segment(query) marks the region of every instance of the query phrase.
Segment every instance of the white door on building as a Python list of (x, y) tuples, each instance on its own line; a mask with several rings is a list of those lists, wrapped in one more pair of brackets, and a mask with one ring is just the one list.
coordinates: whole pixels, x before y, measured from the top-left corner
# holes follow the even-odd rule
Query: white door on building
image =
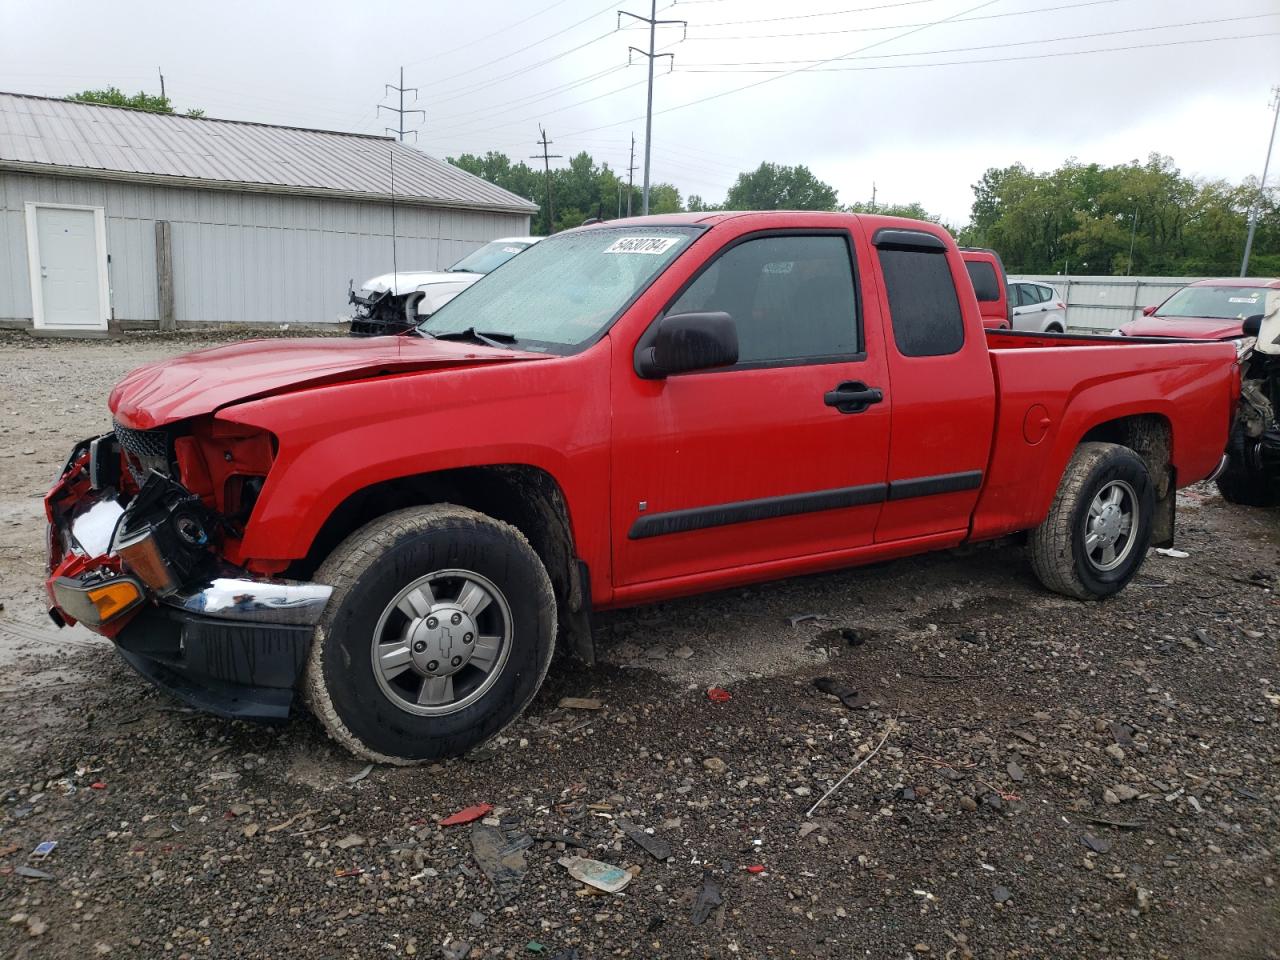
[(104, 219), (102, 209), (33, 204), (27, 204), (27, 213), (34, 324), (38, 328), (106, 330), (108, 317)]

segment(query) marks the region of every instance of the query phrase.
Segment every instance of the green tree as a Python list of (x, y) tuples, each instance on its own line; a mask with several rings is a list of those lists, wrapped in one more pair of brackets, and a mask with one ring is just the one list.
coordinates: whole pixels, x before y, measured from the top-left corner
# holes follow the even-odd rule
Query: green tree
[(755, 171), (740, 173), (734, 185), (729, 189), (724, 205), (728, 210), (764, 210), (787, 209), (810, 210), (832, 210), (837, 208), (837, 193), (834, 188), (816, 178), (806, 166), (800, 165), (792, 167), (763, 162)]
[[(171, 114), (175, 112), (170, 100), (167, 96), (147, 94), (144, 90), (129, 96), (115, 86), (110, 86), (102, 89), (82, 91), (68, 96), (69, 100), (126, 107), (159, 113)], [(197, 107), (186, 110), (186, 115), (192, 117), (202, 117), (205, 112)]]

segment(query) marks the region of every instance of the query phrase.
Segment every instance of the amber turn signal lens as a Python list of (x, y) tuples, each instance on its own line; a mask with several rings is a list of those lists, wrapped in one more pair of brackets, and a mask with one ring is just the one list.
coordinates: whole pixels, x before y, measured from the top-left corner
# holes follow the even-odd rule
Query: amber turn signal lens
[(142, 536), (116, 544), (116, 551), (118, 555), (131, 572), (138, 576), (143, 582), (162, 595), (173, 592), (179, 586), (172, 571), (161, 555), (154, 536), (148, 529)]
[(99, 618), (99, 622), (104, 623), (129, 609), (143, 598), (137, 585), (127, 580), (118, 580), (103, 586), (90, 589), (87, 593), (89, 600), (95, 605)]

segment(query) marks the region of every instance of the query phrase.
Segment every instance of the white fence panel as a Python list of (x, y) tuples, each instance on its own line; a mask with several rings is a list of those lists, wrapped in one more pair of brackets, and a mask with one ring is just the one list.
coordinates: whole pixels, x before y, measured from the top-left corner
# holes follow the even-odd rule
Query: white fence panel
[(1199, 278), (1032, 275), (1009, 276), (1009, 282), (1036, 282), (1054, 286), (1067, 306), (1067, 321), (1069, 329), (1084, 332), (1107, 333), (1132, 320), (1141, 318), (1143, 307), (1158, 304), (1177, 290)]

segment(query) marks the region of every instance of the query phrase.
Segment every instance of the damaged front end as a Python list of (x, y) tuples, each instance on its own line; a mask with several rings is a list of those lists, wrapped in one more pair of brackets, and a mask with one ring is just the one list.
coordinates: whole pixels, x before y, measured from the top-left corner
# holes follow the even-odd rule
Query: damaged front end
[(423, 318), (418, 315), (418, 305), (424, 298), (423, 291), (413, 291), (406, 295), (397, 294), (391, 289), (372, 292), (367, 296), (361, 296), (353, 288), (349, 290), (349, 301), (355, 308), (351, 319), (350, 336), (363, 337), (405, 334), (414, 329)]
[(272, 579), (238, 553), (243, 531), (274, 456), (274, 438), (263, 432), (208, 419), (151, 430), (137, 430), (117, 424), (114, 432), (78, 443), (44, 502), (48, 521), (48, 590), (51, 617), (60, 627), (78, 622), (112, 639), (125, 660), (148, 679), (199, 709), (225, 716), (279, 720), (287, 717), (315, 628), (331, 593), (330, 586)]

